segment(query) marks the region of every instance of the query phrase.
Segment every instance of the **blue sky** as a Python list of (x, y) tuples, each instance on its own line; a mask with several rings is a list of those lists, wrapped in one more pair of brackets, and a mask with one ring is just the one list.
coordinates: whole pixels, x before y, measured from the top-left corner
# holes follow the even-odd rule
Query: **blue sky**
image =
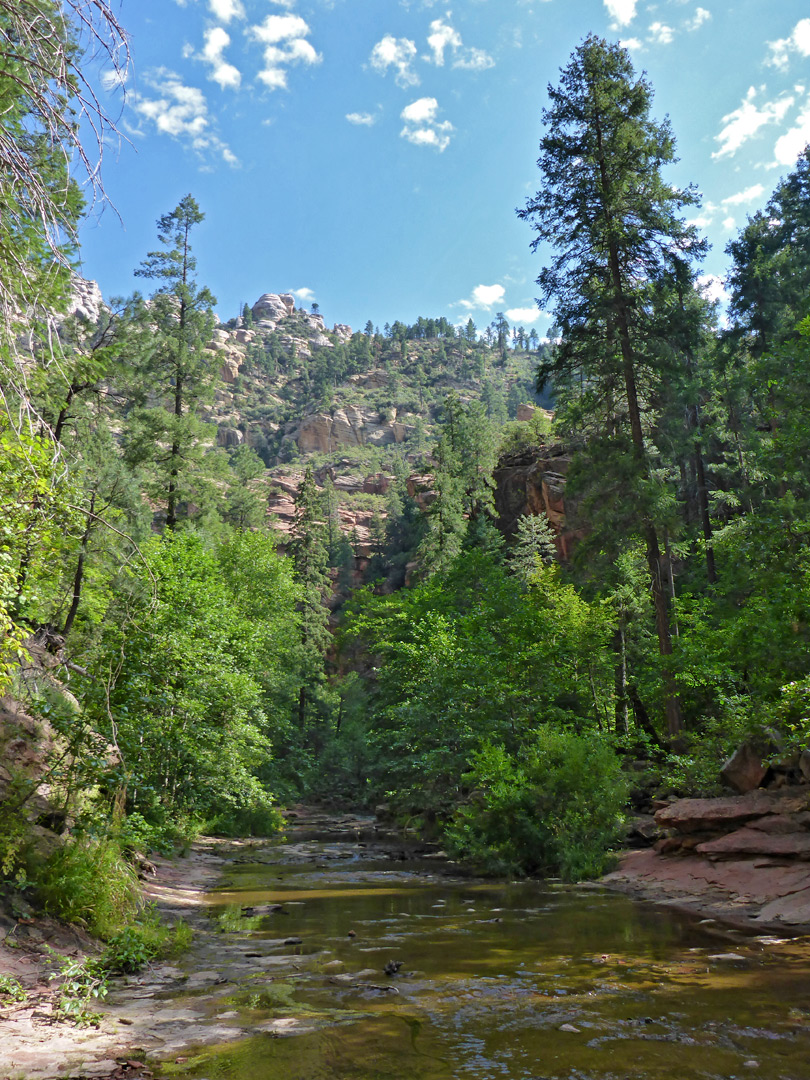
[(810, 23), (806, 0), (425, 0), (122, 0), (119, 16), (131, 39), (132, 65), (123, 90), (102, 74), (126, 141), (106, 147), (102, 174), (112, 208), (92, 213), (82, 231), (83, 273), (99, 282), (106, 296), (128, 294), (140, 285), (131, 272), (155, 244), (155, 221), (190, 191), (207, 217), (193, 236), (199, 279), (216, 293), (220, 318), (227, 319), (264, 292), (294, 291), (304, 306), (316, 300), (327, 321), (362, 326), (441, 315), (457, 323), (471, 316), (481, 328), (502, 310), (512, 322), (545, 333), (549, 321), (533, 304), (543, 253), (530, 253), (531, 230), (514, 212), (540, 184), (536, 161), (547, 87), (588, 32), (623, 42), (655, 86), (654, 116), (670, 115), (681, 159), (669, 176), (676, 183), (696, 182), (705, 202), (693, 215), (713, 246), (704, 266), (706, 275), (720, 279), (726, 270), (725, 244), (789, 170), (810, 136)]

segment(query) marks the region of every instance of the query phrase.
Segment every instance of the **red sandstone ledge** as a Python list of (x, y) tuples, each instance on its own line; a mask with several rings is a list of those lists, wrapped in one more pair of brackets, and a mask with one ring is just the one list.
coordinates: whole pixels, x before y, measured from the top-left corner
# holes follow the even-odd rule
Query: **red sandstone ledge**
[(617, 870), (602, 879), (604, 885), (646, 900), (748, 929), (797, 934), (810, 933), (810, 863), (771, 856), (719, 859), (693, 853), (668, 856), (646, 849), (624, 854)]

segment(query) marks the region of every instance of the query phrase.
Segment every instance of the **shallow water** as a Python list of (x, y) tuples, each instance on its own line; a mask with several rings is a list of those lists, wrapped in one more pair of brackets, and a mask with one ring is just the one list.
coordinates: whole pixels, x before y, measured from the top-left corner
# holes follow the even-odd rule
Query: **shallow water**
[[(555, 883), (495, 883), (454, 876), (434, 861), (393, 859), (349, 839), (308, 840), (262, 852), (259, 861), (231, 865), (226, 885), (211, 897), (211, 918), (229, 941), (238, 938), (257, 958), (256, 974), (229, 985), (212, 1006), (212, 1016), (234, 1015), (259, 1027), (284, 1017), (302, 1019), (309, 1031), (280, 1037), (265, 1030), (256, 1037), (205, 1049), (157, 1070), (162, 1077), (202, 1080), (323, 1080), (337, 1078), (412, 1080), (632, 1080), (759, 1077), (768, 1080), (810, 1080), (810, 943), (749, 937), (595, 888), (565, 887)], [(268, 969), (261, 958), (292, 955), (290, 962)], [(402, 962), (396, 975), (384, 974), (388, 961)]]

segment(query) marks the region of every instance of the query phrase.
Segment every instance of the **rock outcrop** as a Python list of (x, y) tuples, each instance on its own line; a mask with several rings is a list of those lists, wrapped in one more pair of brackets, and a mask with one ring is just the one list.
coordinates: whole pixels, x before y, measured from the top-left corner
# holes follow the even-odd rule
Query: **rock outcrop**
[(562, 559), (568, 559), (580, 534), (569, 526), (567, 505), (565, 495), (566, 475), (571, 463), (571, 450), (561, 443), (548, 446), (536, 447), (502, 459), (495, 471), (495, 502), (499, 529), (509, 538), (514, 534), (519, 517), (526, 515), (545, 515), (554, 530), (559, 554)]
[(658, 809), (654, 820), (664, 834), (651, 849), (625, 854), (618, 870), (604, 878), (606, 884), (643, 897), (744, 925), (810, 931), (810, 786), (799, 786), (754, 790), (743, 795), (706, 799), (681, 799)]
[(295, 307), (295, 298), (289, 294), (278, 294), (268, 293), (262, 295), (252, 307), (251, 312), (254, 322), (261, 327), (267, 329), (274, 329), (279, 321), (293, 314)]
[(355, 447), (367, 444), (385, 445), (404, 442), (408, 429), (396, 420), (396, 412), (391, 418), (381, 419), (378, 411), (371, 408), (348, 405), (334, 410), (332, 414), (318, 413), (305, 416), (300, 422), (289, 425), (286, 432), (294, 438), (301, 453), (317, 452), (330, 453), (343, 447)]
[(97, 323), (105, 306), (101, 291), (96, 281), (82, 278), (75, 274), (71, 279), (71, 296), (67, 313), (93, 325)]

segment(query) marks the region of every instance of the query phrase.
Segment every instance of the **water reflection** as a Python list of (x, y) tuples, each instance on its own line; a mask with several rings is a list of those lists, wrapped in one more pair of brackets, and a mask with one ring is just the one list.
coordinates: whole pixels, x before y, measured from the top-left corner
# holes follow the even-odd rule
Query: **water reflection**
[(351, 842), (341, 845), (332, 840), (328, 846), (310, 842), (282, 849), (265, 862), (233, 866), (228, 887), (213, 897), (212, 915), (225, 935), (242, 935), (259, 956), (296, 954), (293, 968), (261, 971), (212, 1004), (212, 1015), (226, 1006), (259, 1025), (278, 1017), (307, 1017), (313, 1031), (277, 1038), (267, 1033), (161, 1066), (160, 1076), (201, 1080), (317, 1080), (333, 1078), (444, 1080), (465, 1076), (481, 1080), (683, 1080), (753, 1076), (773, 1080), (810, 1080), (810, 951), (802, 942), (777, 945), (706, 925), (596, 889), (571, 889), (552, 885), (490, 883), (443, 876), (432, 863), (392, 862)]

